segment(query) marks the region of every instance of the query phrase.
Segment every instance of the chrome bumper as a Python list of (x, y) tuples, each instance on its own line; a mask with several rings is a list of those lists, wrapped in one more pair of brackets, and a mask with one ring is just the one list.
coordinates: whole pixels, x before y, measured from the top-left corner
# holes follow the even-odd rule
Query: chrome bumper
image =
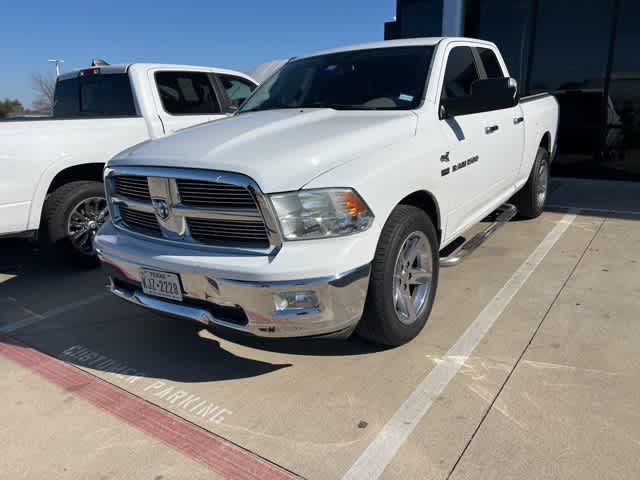
[[(109, 281), (111, 293), (132, 303), (163, 314), (190, 320), (209, 326), (219, 326), (263, 337), (296, 337), (325, 335), (349, 331), (355, 327), (362, 315), (369, 281), (370, 264), (336, 276), (296, 280), (263, 282), (234, 280), (185, 271), (171, 271), (179, 276), (183, 290), (183, 302), (175, 302), (143, 294), (140, 286), (139, 269), (144, 267), (98, 252)], [(310, 292), (314, 292), (318, 300), (317, 308), (276, 310), (273, 294), (287, 292)], [(223, 312), (233, 312), (232, 318)]]

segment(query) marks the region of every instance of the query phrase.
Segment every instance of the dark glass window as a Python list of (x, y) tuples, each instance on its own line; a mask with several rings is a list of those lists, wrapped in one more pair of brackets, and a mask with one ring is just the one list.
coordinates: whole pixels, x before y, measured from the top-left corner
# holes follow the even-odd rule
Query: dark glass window
[(399, 0), (397, 13), (400, 32), (400, 38), (427, 37), (442, 36), (443, 0)]
[(454, 47), (450, 52), (447, 61), (443, 85), (442, 98), (459, 98), (470, 94), (472, 83), (479, 78), (471, 48), (467, 47)]
[(504, 74), (495, 53), (491, 49), (485, 48), (479, 48), (477, 49), (483, 64), (487, 78), (504, 78)]
[(69, 78), (71, 79), (61, 80), (56, 83), (54, 96), (53, 117), (67, 117), (79, 116), (80, 109), (79, 104), (79, 78)]
[[(509, 75), (517, 80), (525, 88), (526, 66), (528, 59), (528, 49), (532, 18), (533, 0), (472, 0), (467, 3), (465, 30), (465, 34), (470, 37), (478, 38), (490, 41), (497, 45), (509, 71)], [(557, 40), (559, 36), (555, 33), (553, 38)]]
[(603, 121), (604, 87), (614, 0), (594, 0), (579, 3), (551, 0), (538, 0), (535, 40), (529, 85), (532, 93), (549, 91), (555, 94), (560, 106), (559, 139), (558, 143), (559, 155), (553, 169), (556, 174), (571, 174), (579, 169), (583, 174), (594, 165), (593, 159), (600, 155)]
[(618, 178), (629, 178), (640, 179), (640, 30), (637, 23), (640, 18), (640, 3), (636, 0), (621, 0), (616, 34), (615, 47), (607, 101), (605, 111), (607, 128), (604, 137), (604, 159), (607, 176)]
[(608, 52), (613, 0), (593, 0), (578, 3), (554, 0), (539, 0), (536, 23), (536, 29), (530, 85), (533, 93), (544, 91), (587, 89), (602, 89)]
[(261, 86), (256, 91), (243, 106), (241, 112), (292, 108), (328, 108), (350, 110), (403, 110), (416, 108), (421, 103), (433, 50), (429, 45), (355, 50), (309, 57), (289, 62)]
[(82, 77), (78, 77), (59, 81), (56, 86), (53, 113), (54, 117), (66, 118), (106, 116), (136, 116), (136, 110), (128, 74), (99, 74)]
[(155, 76), (158, 89), (164, 109), (168, 113), (175, 115), (215, 114), (221, 111), (210, 80), (207, 74), (202, 72), (157, 72)]
[(242, 78), (225, 75), (218, 75), (228, 97), (234, 105), (239, 105), (245, 101), (246, 99), (256, 87), (256, 85)]

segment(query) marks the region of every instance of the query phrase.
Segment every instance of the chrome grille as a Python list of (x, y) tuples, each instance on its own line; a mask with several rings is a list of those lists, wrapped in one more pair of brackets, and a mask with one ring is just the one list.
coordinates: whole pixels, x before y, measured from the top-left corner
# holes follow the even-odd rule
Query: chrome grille
[(205, 219), (187, 218), (187, 222), (192, 238), (197, 241), (208, 244), (224, 243), (235, 244), (249, 244), (259, 246), (264, 249), (269, 246), (269, 240), (263, 223), (238, 221), (220, 221)]
[(137, 199), (148, 200), (151, 198), (147, 181), (147, 177), (141, 176), (126, 176), (124, 175), (115, 177), (115, 191), (117, 194)]
[(242, 175), (224, 172), (158, 167), (119, 167), (107, 171), (106, 183), (114, 224), (128, 230), (171, 241), (265, 254), (272, 252), (281, 245), (276, 218), (269, 203), (252, 180)]
[(192, 180), (178, 179), (176, 180), (181, 199), (182, 204), (199, 207), (204, 206), (208, 207), (239, 208), (257, 208), (254, 200), (251, 194), (247, 188), (240, 186), (215, 182), (211, 182)]
[(120, 206), (119, 211), (120, 215), (123, 221), (129, 229), (142, 233), (155, 235), (156, 236), (161, 236), (161, 229), (159, 224), (155, 215), (150, 213), (134, 210), (124, 206)]

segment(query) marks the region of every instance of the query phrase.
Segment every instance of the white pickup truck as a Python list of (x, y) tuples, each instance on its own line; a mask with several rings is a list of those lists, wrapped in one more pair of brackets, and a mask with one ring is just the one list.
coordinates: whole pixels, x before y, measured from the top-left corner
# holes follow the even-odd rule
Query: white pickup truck
[[(489, 42), (460, 38), (431, 38), (394, 41), (343, 48), (292, 60), (254, 92), (234, 117), (131, 148), (112, 159), (104, 170), (111, 218), (96, 235), (96, 247), (114, 294), (133, 303), (166, 314), (267, 337), (348, 336), (354, 331), (374, 342), (397, 346), (415, 337), (425, 325), (433, 305), (440, 266), (455, 265), (499, 225), (518, 212), (528, 219), (541, 214), (547, 193), (549, 165), (556, 145), (558, 104), (550, 94), (521, 100), (497, 48)], [(497, 222), (446, 258), (440, 258), (440, 251), (502, 205)]]
[(239, 72), (205, 67), (152, 64), (131, 64), (127, 65), (98, 65), (61, 75), (57, 80), (52, 117), (0, 121), (0, 205), (0, 236), (32, 236), (40, 231), (48, 242), (61, 248), (69, 257), (83, 264), (94, 264), (98, 261), (92, 251), (92, 239), (96, 229), (103, 222), (106, 204), (103, 191), (102, 174), (105, 162), (120, 151), (146, 140), (161, 137), (192, 125), (222, 118), (232, 113), (257, 85), (253, 79)]

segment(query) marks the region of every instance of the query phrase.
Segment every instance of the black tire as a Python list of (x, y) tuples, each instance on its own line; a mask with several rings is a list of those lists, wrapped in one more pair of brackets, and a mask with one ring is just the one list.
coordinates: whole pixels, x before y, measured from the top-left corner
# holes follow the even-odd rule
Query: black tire
[[(63, 185), (55, 190), (48, 198), (45, 204), (43, 212), (43, 230), (46, 246), (51, 254), (58, 256), (62, 259), (80, 267), (89, 268), (99, 266), (99, 260), (93, 251), (82, 250), (73, 245), (69, 237), (67, 229), (71, 215), (76, 206), (87, 199), (96, 198), (105, 198), (104, 187), (101, 182), (91, 181), (75, 181)], [(95, 230), (89, 234), (94, 235)]]
[[(515, 194), (511, 201), (517, 207), (519, 216), (526, 219), (534, 219), (541, 215), (544, 209), (548, 190), (549, 178), (549, 153), (544, 147), (539, 147), (528, 181), (517, 194)], [(541, 199), (541, 189), (544, 189), (544, 194)]]
[[(391, 346), (398, 346), (408, 342), (418, 335), (426, 323), (431, 312), (437, 287), (439, 268), (438, 242), (435, 228), (429, 216), (421, 209), (406, 205), (399, 205), (392, 213), (383, 228), (372, 265), (371, 277), (363, 316), (356, 329), (357, 334), (371, 342)], [(412, 233), (423, 232), (431, 251), (431, 283), (426, 294), (423, 306), (416, 314), (414, 322), (409, 324), (401, 322), (400, 315), (396, 311), (396, 303), (394, 299), (394, 272), (401, 250)]]

